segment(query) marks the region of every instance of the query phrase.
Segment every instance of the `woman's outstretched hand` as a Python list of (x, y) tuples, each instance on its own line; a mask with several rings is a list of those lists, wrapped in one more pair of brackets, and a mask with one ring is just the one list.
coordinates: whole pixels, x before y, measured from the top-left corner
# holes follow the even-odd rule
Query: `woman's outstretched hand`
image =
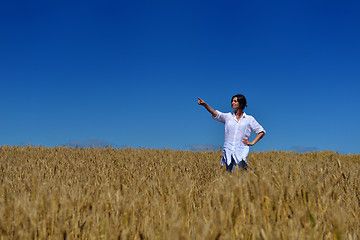
[(212, 114), (213, 117), (216, 117), (217, 116), (217, 112), (212, 108), (204, 101), (200, 98), (198, 97), (197, 96), (198, 100), (198, 105), (204, 106), (207, 110), (208, 112)]
[(197, 96), (198, 100), (199, 98), (198, 105), (200, 105), (204, 106), (205, 102), (201, 99), (198, 97)]

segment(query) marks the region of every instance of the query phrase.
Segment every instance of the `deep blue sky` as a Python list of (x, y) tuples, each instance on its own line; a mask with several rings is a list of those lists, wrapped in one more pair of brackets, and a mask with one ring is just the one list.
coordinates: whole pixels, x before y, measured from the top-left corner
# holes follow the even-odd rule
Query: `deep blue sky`
[(231, 111), (230, 98), (240, 92), (248, 98), (248, 108), (244, 112), (254, 116), (267, 131), (267, 135), (254, 147), (252, 151), (283, 150), (290, 151), (332, 150), (344, 153), (359, 153), (360, 93), (360, 1), (352, 1), (185, 1), (14, 1), (0, 2), (0, 102), (0, 145), (42, 145), (46, 146), (75, 145), (83, 146), (100, 145), (182, 149), (199, 149), (205, 146), (221, 146), (224, 138), (223, 125), (211, 119), (210, 114), (197, 104), (197, 96), (201, 97), (214, 108), (226, 112)]

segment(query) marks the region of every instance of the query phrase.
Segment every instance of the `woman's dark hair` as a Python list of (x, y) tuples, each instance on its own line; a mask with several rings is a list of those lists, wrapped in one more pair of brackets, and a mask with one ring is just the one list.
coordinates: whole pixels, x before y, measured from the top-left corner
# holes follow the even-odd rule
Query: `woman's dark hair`
[(231, 100), (232, 101), (236, 96), (238, 103), (239, 101), (240, 109), (244, 110), (245, 107), (247, 107), (247, 102), (245, 96), (241, 94), (236, 94), (238, 95), (234, 95)]

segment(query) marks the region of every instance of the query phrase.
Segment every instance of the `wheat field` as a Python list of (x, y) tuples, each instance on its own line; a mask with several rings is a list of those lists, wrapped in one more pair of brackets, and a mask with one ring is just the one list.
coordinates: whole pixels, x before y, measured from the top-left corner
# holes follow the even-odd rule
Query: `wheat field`
[(274, 151), (250, 153), (248, 158), (249, 169), (227, 173), (224, 167), (220, 166), (221, 151), (206, 151), (198, 152), (154, 149), (76, 148), (67, 147), (3, 146), (0, 150), (0, 239), (359, 239), (360, 233), (360, 154), (344, 155), (329, 151), (302, 154), (291, 152)]

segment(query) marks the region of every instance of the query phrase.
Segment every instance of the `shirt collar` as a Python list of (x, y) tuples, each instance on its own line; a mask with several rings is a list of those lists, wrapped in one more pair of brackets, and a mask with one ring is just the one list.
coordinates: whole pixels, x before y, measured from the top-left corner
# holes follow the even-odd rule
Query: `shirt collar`
[[(243, 112), (243, 114), (241, 118), (239, 119), (245, 118), (247, 116), (245, 112)], [(234, 112), (232, 114), (234, 119), (237, 121), (237, 119)]]

